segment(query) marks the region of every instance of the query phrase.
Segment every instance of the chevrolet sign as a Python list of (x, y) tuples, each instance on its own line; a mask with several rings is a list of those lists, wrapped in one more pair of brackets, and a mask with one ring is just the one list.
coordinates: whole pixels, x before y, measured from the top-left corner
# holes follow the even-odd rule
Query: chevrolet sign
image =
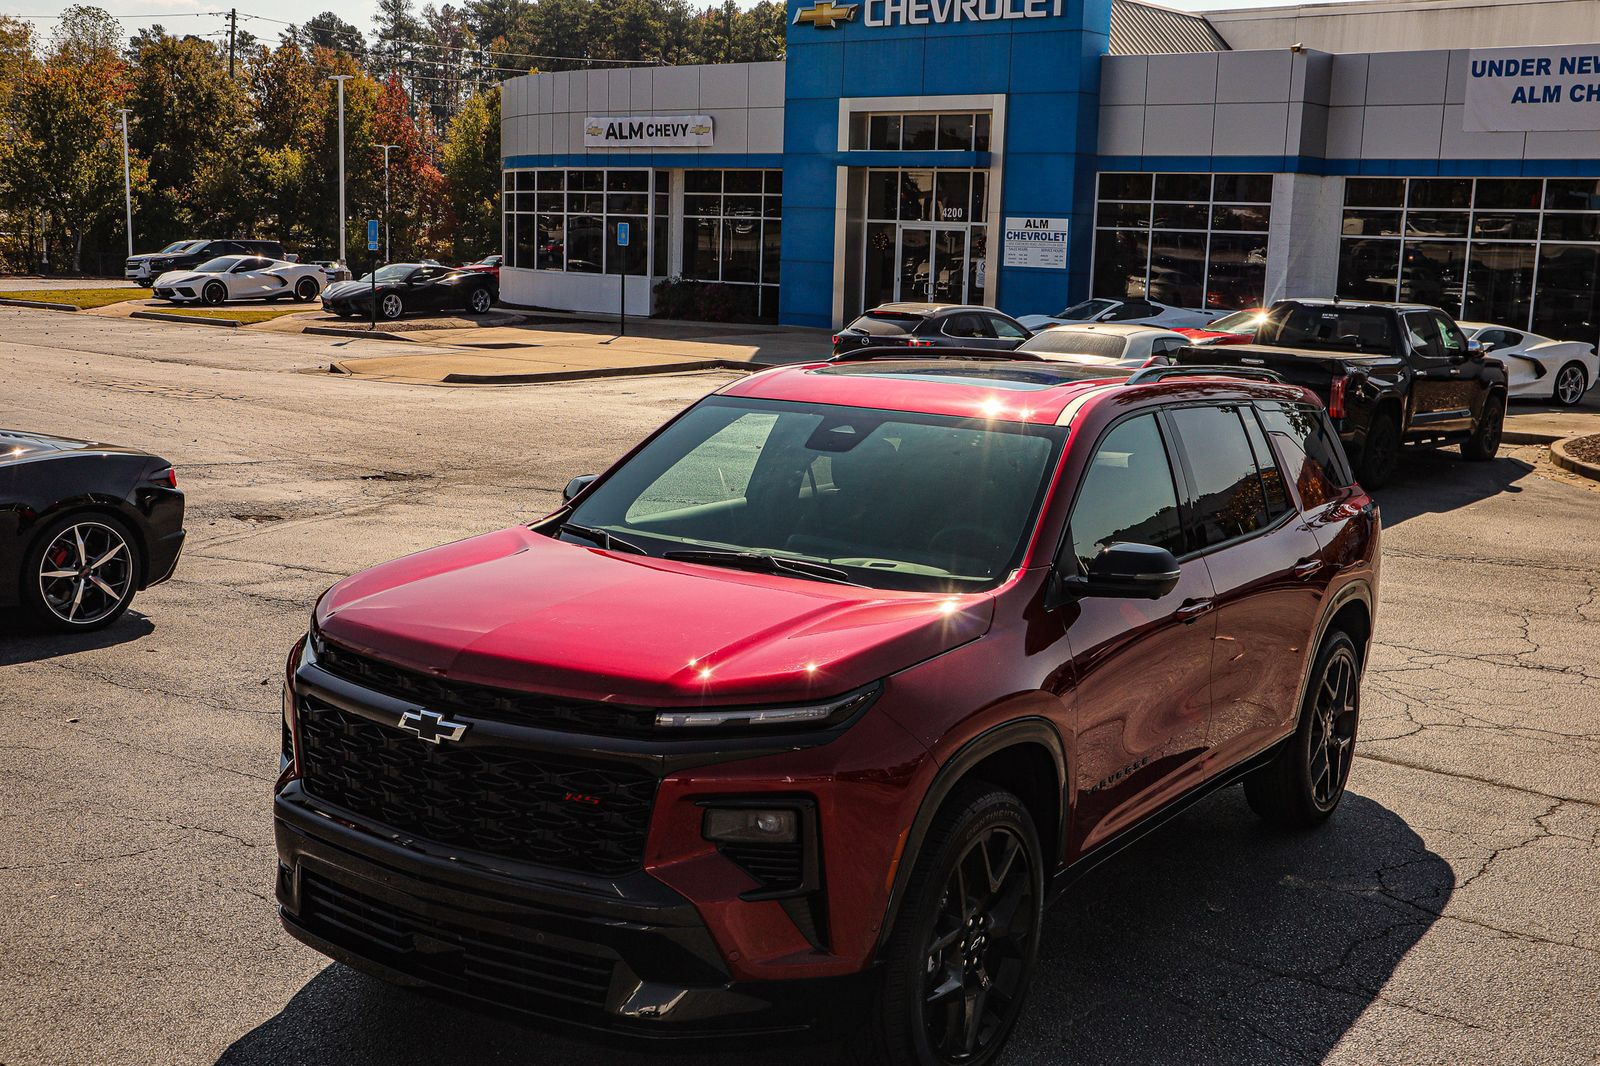
[(621, 147), (710, 147), (713, 143), (713, 119), (703, 115), (651, 115), (647, 116), (586, 116), (584, 123), (584, 148)]

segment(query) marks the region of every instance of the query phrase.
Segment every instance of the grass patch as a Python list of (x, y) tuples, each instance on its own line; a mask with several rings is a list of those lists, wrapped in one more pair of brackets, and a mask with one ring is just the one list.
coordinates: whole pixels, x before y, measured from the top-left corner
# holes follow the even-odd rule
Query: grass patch
[(268, 321), (291, 314), (301, 313), (306, 308), (263, 308), (223, 307), (211, 308), (162, 307), (153, 309), (165, 314), (187, 317), (234, 320), (246, 325)]
[(132, 300), (149, 299), (149, 290), (140, 288), (108, 288), (104, 289), (43, 289), (0, 292), (0, 300), (25, 300), (72, 305), (84, 310)]

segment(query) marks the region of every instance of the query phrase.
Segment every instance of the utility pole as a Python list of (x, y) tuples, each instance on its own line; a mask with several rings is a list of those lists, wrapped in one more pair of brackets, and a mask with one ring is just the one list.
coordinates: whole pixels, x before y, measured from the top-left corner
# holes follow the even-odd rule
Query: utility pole
[(132, 228), (131, 195), (131, 181), (129, 155), (128, 116), (131, 110), (122, 107), (119, 111), (121, 118), (121, 126), (125, 187), (125, 214), (128, 254), (130, 258), (134, 255), (134, 248)]
[(229, 44), (229, 66), (230, 80), (235, 77), (236, 65), (236, 47), (237, 13), (236, 9), (230, 9), (228, 38)]
[(338, 256), (341, 266), (346, 266), (346, 237), (345, 150), (344, 141), (345, 129), (344, 106), (344, 83), (353, 76), (347, 75), (329, 76), (338, 85), (338, 177), (339, 187)]
[(392, 252), (390, 240), (390, 200), (389, 153), (391, 149), (399, 149), (401, 145), (387, 144), (380, 144), (373, 147), (383, 149), (384, 155), (384, 197), (383, 202), (384, 256), (386, 263), (392, 261)]

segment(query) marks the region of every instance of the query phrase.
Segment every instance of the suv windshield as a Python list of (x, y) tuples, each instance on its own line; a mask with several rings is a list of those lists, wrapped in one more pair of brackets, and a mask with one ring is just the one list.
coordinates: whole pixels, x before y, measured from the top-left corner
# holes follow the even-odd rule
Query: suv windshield
[(1256, 343), (1307, 349), (1385, 354), (1392, 354), (1395, 350), (1391, 316), (1386, 310), (1356, 306), (1291, 304), (1274, 310), (1262, 322), (1256, 334)]
[(1115, 302), (1103, 299), (1091, 299), (1069, 307), (1062, 311), (1055, 317), (1064, 319), (1085, 320), (1094, 318), (1115, 306)]
[(785, 563), (822, 564), (839, 580), (876, 588), (968, 592), (996, 585), (1019, 563), (1064, 436), (1059, 428), (814, 404), (712, 397), (688, 412), (591, 492), (571, 514), (566, 534), (576, 543), (617, 542), (661, 557), (694, 549), (697, 561), (715, 562), (706, 552), (751, 553), (725, 562), (758, 562), (791, 576), (830, 579), (821, 570), (808, 575)]
[(180, 240), (168, 245), (156, 254), (178, 253), (188, 250), (203, 243), (199, 241), (187, 240)]

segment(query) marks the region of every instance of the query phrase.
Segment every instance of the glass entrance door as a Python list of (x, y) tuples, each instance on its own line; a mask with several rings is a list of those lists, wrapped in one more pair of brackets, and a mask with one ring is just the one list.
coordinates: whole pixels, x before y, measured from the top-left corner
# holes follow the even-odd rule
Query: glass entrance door
[(903, 301), (964, 302), (968, 270), (967, 229), (900, 226), (898, 232), (898, 271), (895, 299)]

